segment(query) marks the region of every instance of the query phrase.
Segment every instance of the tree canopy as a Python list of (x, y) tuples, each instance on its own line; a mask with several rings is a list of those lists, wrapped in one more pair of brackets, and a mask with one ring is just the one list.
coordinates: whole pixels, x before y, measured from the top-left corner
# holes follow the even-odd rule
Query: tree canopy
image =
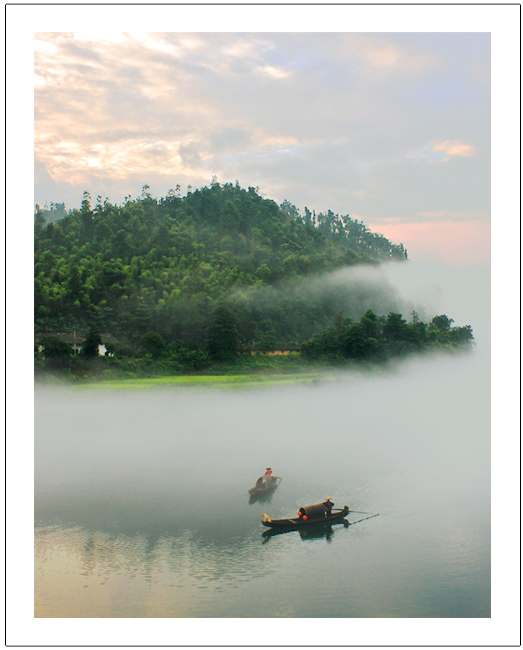
[(378, 316), (369, 308), (357, 322), (338, 314), (333, 324), (313, 336), (302, 345), (302, 352), (310, 358), (328, 360), (360, 360), (383, 361), (396, 357), (431, 349), (456, 349), (473, 341), (473, 335), (471, 326), (452, 327), (452, 320), (444, 314), (436, 316), (427, 324), (421, 321), (415, 311), (409, 323), (400, 313), (391, 312), (385, 316)]
[(167, 345), (179, 342), (189, 349), (206, 348), (211, 316), (224, 303), (233, 312), (239, 340), (245, 344), (259, 341), (300, 342), (328, 323), (337, 311), (342, 291), (340, 287), (311, 293), (301, 281), (346, 266), (378, 263), (386, 259), (406, 260), (406, 249), (369, 230), (360, 221), (329, 211), (317, 214), (306, 209), (304, 214), (286, 200), (279, 206), (252, 187), (244, 190), (237, 184), (213, 184), (181, 196), (178, 187), (159, 200), (151, 196), (146, 185), (140, 197), (117, 206), (99, 196), (95, 201), (85, 191), (80, 209), (71, 211), (63, 218), (48, 222), (40, 210), (35, 219), (35, 332), (87, 331), (91, 324), (138, 349), (148, 331), (157, 333)]

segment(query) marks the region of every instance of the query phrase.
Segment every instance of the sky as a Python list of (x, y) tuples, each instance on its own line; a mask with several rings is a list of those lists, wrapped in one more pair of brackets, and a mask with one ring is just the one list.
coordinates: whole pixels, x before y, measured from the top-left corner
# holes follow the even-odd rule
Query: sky
[(67, 208), (79, 207), (84, 190), (117, 203), (139, 196), (145, 183), (158, 199), (179, 184), (182, 194), (216, 181), (258, 187), (261, 194), (280, 203), (286, 199), (299, 208), (350, 215), (395, 242), (405, 244), (412, 259), (440, 259), (456, 263), (486, 262), (490, 259), (491, 77), (491, 35), (487, 32), (196, 32), (120, 32), (80, 31), (68, 32), (37, 32), (34, 37), (34, 116), (35, 204), (65, 203)]

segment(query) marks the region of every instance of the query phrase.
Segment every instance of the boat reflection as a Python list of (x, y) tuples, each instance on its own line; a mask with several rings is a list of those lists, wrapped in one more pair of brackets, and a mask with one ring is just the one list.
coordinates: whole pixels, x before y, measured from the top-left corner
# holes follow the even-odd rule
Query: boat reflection
[(345, 520), (335, 523), (324, 524), (320, 523), (304, 527), (291, 527), (283, 529), (270, 529), (262, 533), (262, 543), (266, 544), (273, 536), (280, 535), (292, 532), (299, 532), (300, 538), (304, 541), (325, 538), (328, 543), (330, 541), (335, 532), (333, 526), (343, 526), (343, 528), (348, 528), (350, 524)]
[(264, 492), (262, 492), (249, 496), (249, 500), (248, 502), (250, 505), (257, 502), (260, 503), (271, 503), (273, 495), (276, 490), (277, 485), (273, 490), (267, 490)]

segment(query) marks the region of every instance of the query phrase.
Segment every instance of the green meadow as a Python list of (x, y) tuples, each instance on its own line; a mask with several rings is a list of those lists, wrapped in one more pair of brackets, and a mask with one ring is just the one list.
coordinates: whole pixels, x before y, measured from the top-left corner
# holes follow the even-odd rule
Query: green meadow
[(89, 381), (75, 383), (74, 386), (89, 389), (117, 389), (121, 390), (134, 389), (165, 388), (178, 388), (182, 389), (201, 388), (223, 388), (270, 387), (281, 385), (301, 384), (317, 382), (325, 376), (316, 371), (315, 373), (271, 374), (247, 374), (225, 375), (191, 375), (118, 379), (98, 381)]

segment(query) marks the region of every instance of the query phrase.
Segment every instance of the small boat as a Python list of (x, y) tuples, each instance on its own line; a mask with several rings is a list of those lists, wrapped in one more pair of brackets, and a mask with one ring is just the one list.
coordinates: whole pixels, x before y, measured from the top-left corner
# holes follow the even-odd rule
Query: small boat
[(248, 490), (249, 494), (255, 497), (267, 495), (273, 492), (278, 486), (281, 482), (282, 478), (281, 477), (271, 476), (269, 477), (265, 476), (258, 479), (255, 486)]
[[(302, 541), (308, 541), (322, 538), (331, 540), (335, 530), (333, 525), (325, 521), (308, 526), (294, 526), (275, 528), (269, 528), (262, 533), (262, 544), (267, 543), (272, 537), (293, 532), (298, 532)], [(342, 524), (342, 528), (349, 528), (350, 524), (345, 518), (334, 522), (334, 524)]]
[(301, 507), (299, 511), (299, 516), (295, 518), (281, 519), (272, 519), (265, 513), (263, 513), (262, 525), (272, 528), (287, 529), (298, 528), (321, 524), (326, 524), (341, 523), (350, 512), (347, 505), (340, 509), (333, 508), (330, 516), (326, 516), (324, 505), (321, 503), (309, 506)]

